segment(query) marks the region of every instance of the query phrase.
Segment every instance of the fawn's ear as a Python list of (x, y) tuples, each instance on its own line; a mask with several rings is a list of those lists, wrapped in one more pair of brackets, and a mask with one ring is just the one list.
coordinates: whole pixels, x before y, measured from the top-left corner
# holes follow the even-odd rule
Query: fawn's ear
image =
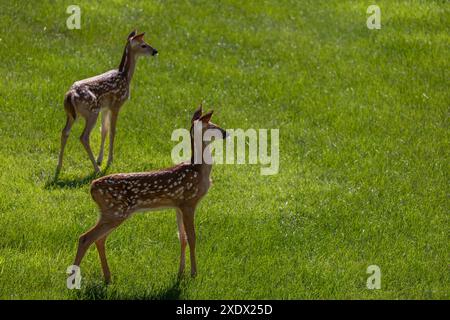
[(145, 34), (145, 32), (142, 33), (137, 35), (135, 35), (130, 39), (133, 41), (143, 41), (143, 38)]
[(201, 116), (200, 120), (205, 123), (208, 123), (210, 120), (212, 116), (213, 112), (213, 110), (211, 110), (211, 111), (207, 113), (202, 116)]
[(129, 40), (134, 37), (137, 33), (137, 30), (136, 29), (134, 30), (129, 34), (127, 39)]
[(202, 113), (202, 104), (200, 104), (198, 108), (194, 113), (193, 117), (192, 118), (192, 122), (196, 121), (197, 120), (201, 117)]

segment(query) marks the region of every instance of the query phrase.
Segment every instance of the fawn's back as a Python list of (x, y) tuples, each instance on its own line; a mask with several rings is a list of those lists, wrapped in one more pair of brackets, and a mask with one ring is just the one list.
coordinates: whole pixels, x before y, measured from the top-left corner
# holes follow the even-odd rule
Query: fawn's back
[(190, 202), (197, 202), (207, 191), (209, 184), (203, 182), (199, 171), (191, 164), (184, 163), (169, 169), (152, 172), (120, 174), (115, 174), (103, 177), (93, 181), (91, 188), (91, 193), (93, 198), (99, 206), (103, 215), (114, 217), (127, 218), (132, 212), (149, 210), (167, 207), (178, 207)]

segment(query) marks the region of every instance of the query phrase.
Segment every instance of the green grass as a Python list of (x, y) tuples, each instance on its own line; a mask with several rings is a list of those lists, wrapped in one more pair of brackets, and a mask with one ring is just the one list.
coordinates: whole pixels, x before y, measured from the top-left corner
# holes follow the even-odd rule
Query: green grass
[[(152, 1), (110, 1), (106, 6), (93, 1), (76, 1), (82, 8), (82, 30), (67, 30), (65, 8), (74, 1), (1, 1), (0, 22), (0, 138), (0, 299), (180, 298), (373, 299), (449, 299), (449, 107), (450, 7), (447, 1), (376, 1), (382, 12), (382, 30), (367, 30), (366, 9), (374, 1), (182, 1), (178, 2)], [(214, 122), (225, 128), (280, 128), (280, 173), (273, 176), (261, 176), (256, 165), (219, 165), (213, 168), (213, 187), (201, 203), (196, 214), (198, 277), (176, 281), (179, 250), (174, 211), (162, 211), (135, 215), (109, 237), (107, 248), (114, 284), (104, 287), (96, 249), (92, 246), (82, 263), (82, 290), (67, 290), (65, 269), (73, 262), (78, 236), (97, 221), (97, 209), (88, 192), (92, 167), (79, 139), (83, 125), (76, 123), (66, 150), (64, 167), (58, 182), (52, 183), (59, 147), (60, 132), (65, 122), (62, 100), (67, 89), (75, 81), (118, 66), (126, 36), (135, 27), (146, 32), (147, 41), (160, 51), (160, 57), (140, 60), (132, 84), (131, 100), (124, 105), (119, 118), (115, 162), (108, 173), (150, 170), (171, 166), (172, 129), (188, 127), (192, 112), (200, 101), (215, 110)], [(366, 289), (366, 267), (376, 263), (382, 271), (382, 290)], [(96, 128), (91, 140), (97, 154), (101, 135)]]

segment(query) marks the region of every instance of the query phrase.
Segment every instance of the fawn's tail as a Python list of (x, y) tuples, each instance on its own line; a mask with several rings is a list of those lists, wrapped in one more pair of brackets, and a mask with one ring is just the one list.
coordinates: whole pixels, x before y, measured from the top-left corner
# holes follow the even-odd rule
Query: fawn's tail
[(75, 108), (73, 104), (73, 97), (74, 93), (71, 91), (70, 91), (65, 95), (64, 102), (64, 107), (67, 115), (72, 117), (75, 120), (77, 116), (77, 114)]

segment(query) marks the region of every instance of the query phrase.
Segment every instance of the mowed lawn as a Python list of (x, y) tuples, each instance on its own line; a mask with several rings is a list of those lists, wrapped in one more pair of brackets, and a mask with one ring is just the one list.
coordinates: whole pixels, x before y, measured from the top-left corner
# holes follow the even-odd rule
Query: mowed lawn
[[(375, 1), (381, 7), (381, 31), (366, 28), (367, 8), (374, 1), (189, 1), (177, 2), (155, 1), (75, 1), (81, 8), (81, 30), (66, 29), (66, 7), (74, 1), (1, 1), (0, 8), (0, 299), (255, 299), (264, 298), (287, 299), (449, 299), (449, 109), (450, 5), (445, 1)], [(68, 141), (63, 169), (57, 181), (53, 181), (64, 120), (63, 96), (73, 82), (118, 67), (127, 34), (135, 27), (146, 32), (146, 40), (160, 51), (160, 56), (140, 60), (132, 83), (131, 99), (125, 104), (119, 116), (115, 162), (106, 173), (146, 171), (171, 166), (172, 130), (189, 126), (192, 112), (202, 100), (206, 109), (215, 109), (213, 121), (225, 128), (280, 129), (280, 172), (276, 175), (260, 176), (260, 165), (216, 165), (212, 171), (213, 186), (198, 208), (196, 216), (198, 276), (177, 281), (179, 250), (175, 212), (170, 210), (135, 215), (108, 238), (107, 248), (113, 283), (104, 287), (97, 253), (93, 245), (82, 262), (82, 290), (66, 289), (66, 269), (73, 261), (79, 236), (96, 222), (98, 211), (88, 192), (93, 169), (79, 139), (84, 124), (77, 122)], [(367, 266), (376, 264), (381, 270), (381, 290), (367, 290)], [(95, 153), (99, 152), (100, 134), (97, 126), (90, 139)]]

